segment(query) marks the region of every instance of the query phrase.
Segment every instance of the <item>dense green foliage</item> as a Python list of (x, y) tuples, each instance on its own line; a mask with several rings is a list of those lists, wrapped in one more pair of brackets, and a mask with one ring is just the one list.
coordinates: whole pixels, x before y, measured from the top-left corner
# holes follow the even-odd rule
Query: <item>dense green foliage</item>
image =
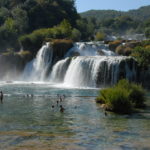
[[(26, 34), (33, 32), (35, 30), (45, 28), (51, 28), (56, 25), (60, 24), (64, 19), (68, 20), (72, 27), (76, 27), (76, 21), (79, 17), (79, 16), (74, 5), (74, 0), (12, 0), (1, 0), (0, 3), (0, 50), (1, 52), (6, 50), (9, 48), (13, 48), (17, 50), (20, 48), (19, 41), (18, 43), (18, 38), (23, 35)], [(36, 37), (39, 38), (41, 37)]]
[(136, 10), (131, 10), (126, 12), (122, 11), (108, 10), (90, 10), (86, 12), (81, 13), (80, 15), (84, 18), (93, 17), (97, 18), (98, 21), (102, 21), (106, 19), (106, 18), (109, 19), (115, 18), (121, 16), (128, 16), (136, 20), (140, 20), (139, 19), (143, 21), (149, 19), (150, 10), (150, 6), (145, 6), (143, 7), (142, 7)]
[(98, 41), (104, 41), (106, 36), (106, 34), (101, 32), (97, 32), (95, 36), (95, 40)]
[(44, 41), (47, 42), (47, 41), (51, 41), (51, 39), (61, 39), (70, 38), (70, 39), (74, 36), (75, 38), (76, 34), (75, 36), (76, 33), (71, 32), (75, 30), (72, 30), (72, 26), (71, 25), (67, 20), (63, 20), (59, 25), (52, 28), (47, 28), (39, 29), (34, 31), (30, 34), (24, 35), (19, 38), (19, 40), (21, 44), (23, 47), (23, 49), (31, 51), (36, 53), (36, 52), (41, 46)]
[[(150, 10), (150, 6), (144, 6), (146, 7), (142, 7), (136, 10), (132, 10), (127, 12), (116, 11), (112, 10), (92, 10), (79, 14), (83, 17), (84, 22), (88, 22), (88, 25), (91, 30), (93, 30), (92, 34), (93, 33), (102, 32), (107, 34), (108, 35), (115, 35), (119, 36), (124, 35), (131, 35), (137, 33), (142, 33), (146, 35), (146, 37), (150, 37), (150, 22), (149, 18)], [(95, 35), (91, 34), (89, 39)], [(94, 19), (94, 23), (93, 21)], [(90, 23), (90, 27), (89, 25)]]
[(140, 108), (144, 106), (145, 98), (144, 93), (145, 95), (145, 92), (141, 86), (133, 83), (129, 83), (129, 81), (123, 79), (119, 81), (114, 87), (101, 90), (100, 89), (99, 95), (96, 100), (98, 103), (105, 104), (106, 109), (109, 110), (113, 111), (117, 113), (124, 113), (122, 114), (130, 113), (132, 112), (134, 108)]
[(135, 58), (138, 62), (139, 66), (144, 69), (148, 69), (149, 66), (150, 68), (150, 45), (146, 46), (145, 47), (143, 46), (139, 46), (135, 48), (133, 49), (135, 50), (133, 50), (131, 55), (134, 57), (135, 57)]
[[(0, 54), (6, 51), (9, 49), (13, 49), (13, 51), (18, 51), (22, 45), (23, 50), (28, 50), (33, 53), (37, 51), (44, 41), (48, 41), (51, 39), (71, 39), (74, 41), (85, 41), (94, 40), (98, 41), (107, 39), (107, 35), (116, 35), (118, 36), (126, 34), (140, 33), (144, 33), (149, 39), (150, 35), (150, 22), (149, 17), (150, 11), (149, 6), (141, 8), (137, 10), (133, 10), (126, 12), (117, 11), (111, 10), (90, 11), (86, 13), (81, 13), (82, 19), (77, 12), (75, 6), (75, 0), (12, 0), (1, 0), (0, 3)], [(129, 55), (132, 50), (127, 48), (125, 55)], [(117, 53), (122, 53), (120, 48)]]

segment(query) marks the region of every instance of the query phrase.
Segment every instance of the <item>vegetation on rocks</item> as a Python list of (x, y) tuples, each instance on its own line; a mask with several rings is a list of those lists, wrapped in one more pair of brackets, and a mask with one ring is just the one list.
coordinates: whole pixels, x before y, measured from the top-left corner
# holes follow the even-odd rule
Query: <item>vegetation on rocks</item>
[(132, 53), (132, 56), (135, 57), (139, 65), (142, 69), (146, 69), (147, 70), (150, 66), (150, 45), (144, 47), (143, 46), (139, 46), (135, 48), (134, 49)]
[(134, 83), (130, 83), (130, 82), (124, 79), (122, 79), (115, 85), (113, 87), (101, 90), (100, 89), (99, 95), (96, 99), (97, 103), (104, 104), (105, 104), (105, 109), (111, 111), (118, 113), (124, 114), (128, 114), (133, 112), (135, 108), (141, 108), (145, 106), (144, 104), (145, 100), (145, 92), (143, 88), (141, 86)]
[(115, 50), (118, 46), (122, 44), (123, 41), (121, 40), (116, 40), (108, 43), (109, 45), (109, 49), (113, 51), (115, 51)]
[(73, 41), (72, 40), (60, 39), (54, 39), (56, 40), (52, 40), (51, 44), (52, 42), (53, 52), (54, 50), (53, 54), (53, 57), (56, 59), (62, 59), (69, 49), (73, 47)]

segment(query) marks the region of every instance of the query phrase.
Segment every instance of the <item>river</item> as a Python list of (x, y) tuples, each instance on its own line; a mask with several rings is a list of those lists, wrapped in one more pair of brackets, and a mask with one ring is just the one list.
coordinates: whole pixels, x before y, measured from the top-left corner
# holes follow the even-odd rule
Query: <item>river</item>
[[(117, 115), (113, 113), (109, 113), (105, 117), (104, 111), (95, 101), (95, 96), (97, 96), (99, 89), (93, 88), (89, 89), (89, 88), (82, 89), (76, 88), (64, 88), (60, 86), (58, 87), (54, 85), (46, 83), (16, 82), (11, 83), (1, 82), (0, 84), (0, 88), (4, 93), (4, 97), (3, 104), (0, 104), (0, 149), (3, 150), (70, 150), (150, 150), (150, 102), (147, 102), (148, 107), (144, 110), (140, 110), (139, 112), (132, 115)], [(62, 102), (56, 103), (59, 99), (56, 94), (67, 96)], [(60, 112), (60, 106), (61, 104), (65, 109), (64, 113)], [(150, 98), (150, 94), (146, 94), (148, 98)], [(55, 108), (51, 108), (53, 104)]]

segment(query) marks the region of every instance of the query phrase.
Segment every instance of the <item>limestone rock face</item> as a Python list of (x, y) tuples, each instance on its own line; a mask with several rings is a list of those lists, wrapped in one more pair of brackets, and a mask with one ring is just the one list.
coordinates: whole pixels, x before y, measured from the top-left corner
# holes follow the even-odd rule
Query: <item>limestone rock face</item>
[(114, 60), (111, 64), (110, 62), (105, 60), (106, 61), (101, 62), (97, 76), (97, 82), (96, 80), (97, 86), (101, 85), (105, 86), (109, 85), (113, 85), (114, 84), (121, 79), (125, 78), (131, 81), (136, 81), (137, 79), (137, 70), (138, 70), (137, 66), (137, 62), (131, 57), (122, 57), (122, 59), (118, 59)]
[(63, 58), (68, 51), (69, 49), (73, 47), (73, 41), (69, 40), (61, 39), (57, 39), (59, 40), (53, 40), (51, 43), (53, 50), (53, 61), (54, 63), (59, 60)]
[(143, 70), (139, 72), (139, 82), (145, 87), (149, 89), (150, 89), (150, 68), (146, 69), (148, 70)]
[(2, 54), (4, 55), (0, 55), (0, 78), (3, 79), (7, 79), (9, 80), (11, 78), (16, 78), (23, 70), (27, 62), (31, 60), (32, 58), (32, 56), (30, 54), (22, 56), (23, 55), (17, 54), (6, 54), (8, 55)]

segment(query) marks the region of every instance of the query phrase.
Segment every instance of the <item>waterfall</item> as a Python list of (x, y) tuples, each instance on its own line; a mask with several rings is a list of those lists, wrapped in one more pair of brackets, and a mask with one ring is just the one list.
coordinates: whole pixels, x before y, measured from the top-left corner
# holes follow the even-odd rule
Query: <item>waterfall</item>
[(122, 78), (126, 78), (130, 80), (136, 80), (136, 64), (133, 58), (129, 57), (122, 56), (118, 56), (113, 52), (109, 50), (107, 45), (101, 42), (79, 42), (74, 44), (74, 47), (70, 49), (64, 57), (64, 59), (57, 61), (52, 67), (52, 59), (56, 59), (51, 57), (55, 56), (52, 54), (55, 53), (49, 43), (45, 44), (38, 52), (36, 58), (27, 64), (24, 70), (23, 76), (24, 80), (35, 81), (46, 81), (53, 84), (60, 84), (67, 87), (101, 87), (115, 84), (118, 80)]
[(58, 61), (53, 67), (52, 71), (50, 75), (50, 82), (53, 83), (63, 83), (63, 82), (65, 75), (66, 72), (69, 65), (71, 59), (70, 58), (66, 58), (66, 59)]
[(47, 72), (50, 66), (52, 61), (53, 51), (49, 43), (46, 43), (46, 44), (42, 46), (42, 47), (38, 52), (35, 59), (34, 59), (26, 65), (25, 69), (24, 70), (23, 77), (25, 80), (42, 81), (45, 79)]
[[(78, 56), (80, 57), (73, 58), (69, 66), (64, 79), (64, 84), (65, 86), (76, 87), (97, 87), (104, 86), (116, 83), (120, 77), (131, 79), (135, 79), (135, 74), (134, 67), (132, 68), (128, 67), (135, 61), (128, 63), (127, 58), (128, 57), (118, 56), (108, 56), (110, 57), (104, 56), (96, 56), (88, 57)], [(121, 72), (121, 67), (120, 69), (122, 63), (125, 63), (123, 70), (123, 72)], [(131, 60), (133, 59), (131, 58), (130, 58)]]
[(115, 56), (117, 55), (113, 52), (109, 50), (108, 45), (103, 43), (104, 42), (77, 42), (76, 44), (75, 42), (73, 49), (72, 47), (66, 55), (66, 57), (75, 56), (98, 56), (96, 55), (103, 56)]

